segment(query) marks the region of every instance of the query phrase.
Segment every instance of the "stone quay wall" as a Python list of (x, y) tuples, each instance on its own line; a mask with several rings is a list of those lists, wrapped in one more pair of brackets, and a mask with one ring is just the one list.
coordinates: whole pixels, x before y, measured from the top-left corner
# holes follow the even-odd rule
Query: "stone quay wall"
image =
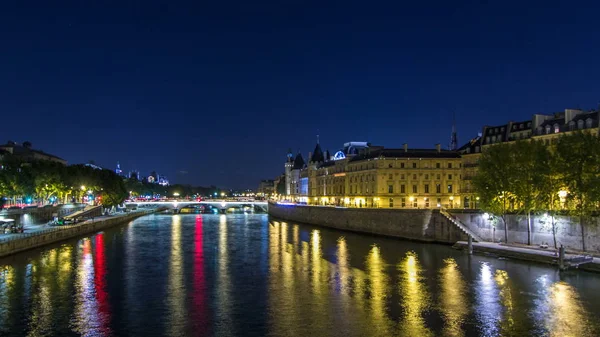
[(388, 236), (420, 241), (453, 244), (458, 241), (467, 240), (467, 235), (442, 215), (438, 210), (424, 209), (385, 209), (363, 208), (347, 208), (320, 206), (292, 205), (269, 203), (268, 212), (271, 217), (285, 221), (303, 223), (357, 232)]
[[(504, 226), (502, 220), (495, 217), (491, 219), (482, 212), (478, 211), (470, 211), (450, 210), (451, 214), (457, 217), (474, 232), (487, 241), (505, 241)], [(579, 224), (579, 218), (575, 216), (555, 216), (554, 219), (556, 231), (556, 240), (558, 246), (563, 245), (566, 249), (577, 250), (582, 250), (581, 237), (581, 228)], [(542, 215), (532, 215), (531, 220), (531, 233), (532, 245), (539, 245), (543, 243), (547, 243), (549, 247), (553, 247), (552, 220), (550, 216)], [(526, 215), (519, 215), (511, 214), (506, 216), (508, 231), (508, 242), (526, 244), (527, 242), (527, 219)], [(600, 217), (594, 217), (586, 220), (584, 226), (585, 230), (586, 250), (590, 252), (600, 252)]]
[(69, 226), (54, 227), (47, 230), (25, 234), (13, 234), (20, 236), (6, 240), (0, 242), (0, 257), (6, 256), (20, 252), (83, 235), (95, 233), (104, 229), (127, 222), (141, 216), (149, 214), (154, 212), (154, 210), (144, 210), (118, 216), (109, 217), (92, 220), (89, 220), (83, 223)]

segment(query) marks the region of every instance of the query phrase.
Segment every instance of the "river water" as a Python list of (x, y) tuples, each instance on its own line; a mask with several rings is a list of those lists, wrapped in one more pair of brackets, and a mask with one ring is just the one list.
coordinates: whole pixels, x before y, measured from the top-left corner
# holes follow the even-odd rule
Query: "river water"
[(581, 272), (559, 273), (552, 267), (479, 256), (469, 256), (448, 246), (418, 243), (269, 220), (268, 215), (150, 215), (100, 233), (0, 259), (0, 335), (5, 336), (322, 336), (600, 336), (600, 274)]

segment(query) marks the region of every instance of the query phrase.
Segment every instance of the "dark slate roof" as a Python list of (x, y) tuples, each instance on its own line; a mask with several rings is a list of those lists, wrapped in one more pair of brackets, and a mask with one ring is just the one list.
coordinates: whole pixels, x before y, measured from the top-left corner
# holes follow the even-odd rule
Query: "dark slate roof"
[(481, 137), (477, 137), (472, 139), (467, 143), (460, 147), (457, 151), (460, 153), (476, 153), (476, 150), (475, 152), (477, 146), (481, 147)]
[(293, 169), (302, 169), (305, 167), (305, 163), (303, 158), (301, 154), (299, 153), (298, 153), (295, 158), (294, 161)]
[(389, 158), (460, 158), (460, 154), (456, 151), (442, 150), (441, 149), (439, 153), (436, 149), (409, 149), (406, 151), (403, 149), (380, 149), (382, 150), (370, 151), (367, 153), (355, 156), (349, 161), (358, 161), (362, 160), (382, 157)]
[(598, 112), (594, 112), (596, 111), (592, 112), (584, 113), (576, 115), (573, 119), (573, 121), (577, 122), (579, 120), (584, 120), (584, 121), (591, 117), (592, 120), (596, 120), (598, 117)]
[(319, 143), (317, 143), (310, 159), (311, 162), (324, 162), (324, 155)]

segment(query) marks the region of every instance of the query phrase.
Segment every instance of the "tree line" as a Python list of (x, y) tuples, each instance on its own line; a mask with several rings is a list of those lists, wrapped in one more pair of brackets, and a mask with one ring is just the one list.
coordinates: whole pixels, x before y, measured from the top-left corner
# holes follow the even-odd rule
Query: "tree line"
[(473, 181), (474, 188), (480, 199), (480, 208), (497, 216), (502, 221), (505, 231), (505, 242), (508, 241), (506, 214), (513, 211), (527, 216), (528, 244), (531, 244), (531, 218), (533, 214), (544, 212), (550, 216), (555, 248), (556, 246), (556, 230), (554, 217), (559, 212), (578, 216), (583, 250), (586, 251), (585, 240), (586, 224), (585, 219), (593, 215), (598, 209), (600, 202), (600, 137), (588, 132), (575, 132), (557, 137), (549, 146), (540, 141), (532, 140), (522, 140), (510, 143), (502, 143), (491, 146), (483, 152), (479, 160), (478, 172)]
[(129, 196), (122, 178), (109, 169), (97, 169), (84, 165), (74, 165), (66, 166), (56, 162), (40, 160), (27, 162), (23, 162), (13, 157), (9, 154), (4, 154), (0, 169), (0, 194), (3, 203), (20, 200), (32, 203), (60, 203), (81, 202), (86, 195), (93, 195), (96, 202), (106, 206), (112, 206), (120, 204)]

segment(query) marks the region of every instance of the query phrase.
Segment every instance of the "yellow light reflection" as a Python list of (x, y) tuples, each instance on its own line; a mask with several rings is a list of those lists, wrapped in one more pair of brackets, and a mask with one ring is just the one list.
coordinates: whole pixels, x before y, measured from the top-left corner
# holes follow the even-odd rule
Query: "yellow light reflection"
[(586, 311), (581, 302), (578, 294), (574, 287), (565, 282), (558, 282), (550, 286), (548, 299), (549, 311), (549, 316), (546, 320), (546, 325), (551, 337), (570, 337), (597, 336), (594, 325), (589, 319), (590, 315)]
[(452, 258), (444, 259), (444, 267), (441, 269), (439, 278), (441, 291), (440, 298), (441, 310), (445, 320), (444, 333), (447, 336), (453, 336), (460, 337), (465, 336), (461, 326), (465, 318), (469, 311), (469, 304), (467, 300), (467, 285), (458, 268), (456, 261)]
[(169, 268), (168, 295), (170, 311), (169, 324), (169, 334), (173, 336), (179, 336), (185, 325), (186, 310), (185, 309), (185, 297), (184, 280), (183, 261), (181, 235), (182, 228), (180, 215), (175, 215), (172, 217), (171, 230), (171, 240)]
[(342, 294), (347, 295), (350, 293), (350, 287), (349, 287), (351, 275), (351, 271), (349, 265), (349, 257), (347, 245), (346, 241), (344, 237), (340, 237), (337, 242), (337, 256), (339, 272), (340, 286), (340, 290)]
[(220, 329), (223, 335), (235, 335), (232, 328), (234, 327), (231, 314), (233, 310), (231, 296), (231, 283), (229, 273), (228, 238), (227, 216), (222, 214), (219, 219), (218, 257), (218, 305), (217, 309)]
[(404, 310), (404, 319), (399, 326), (405, 336), (431, 336), (432, 332), (426, 327), (423, 317), (423, 312), (428, 309), (431, 302), (421, 275), (422, 271), (417, 256), (414, 252), (409, 252), (404, 260), (400, 262), (399, 266), (400, 276), (399, 289), (403, 300), (401, 304)]
[(366, 271), (369, 283), (370, 303), (370, 314), (372, 315), (373, 327), (375, 330), (375, 335), (390, 335), (390, 323), (386, 314), (386, 297), (389, 286), (389, 281), (387, 276), (385, 273), (385, 262), (382, 258), (380, 248), (376, 246), (372, 246), (366, 259)]
[(320, 234), (319, 230), (313, 230), (311, 234), (311, 255), (312, 277), (312, 282), (313, 290), (315, 294), (320, 295), (322, 292), (321, 275), (322, 271), (321, 256), (321, 241)]

